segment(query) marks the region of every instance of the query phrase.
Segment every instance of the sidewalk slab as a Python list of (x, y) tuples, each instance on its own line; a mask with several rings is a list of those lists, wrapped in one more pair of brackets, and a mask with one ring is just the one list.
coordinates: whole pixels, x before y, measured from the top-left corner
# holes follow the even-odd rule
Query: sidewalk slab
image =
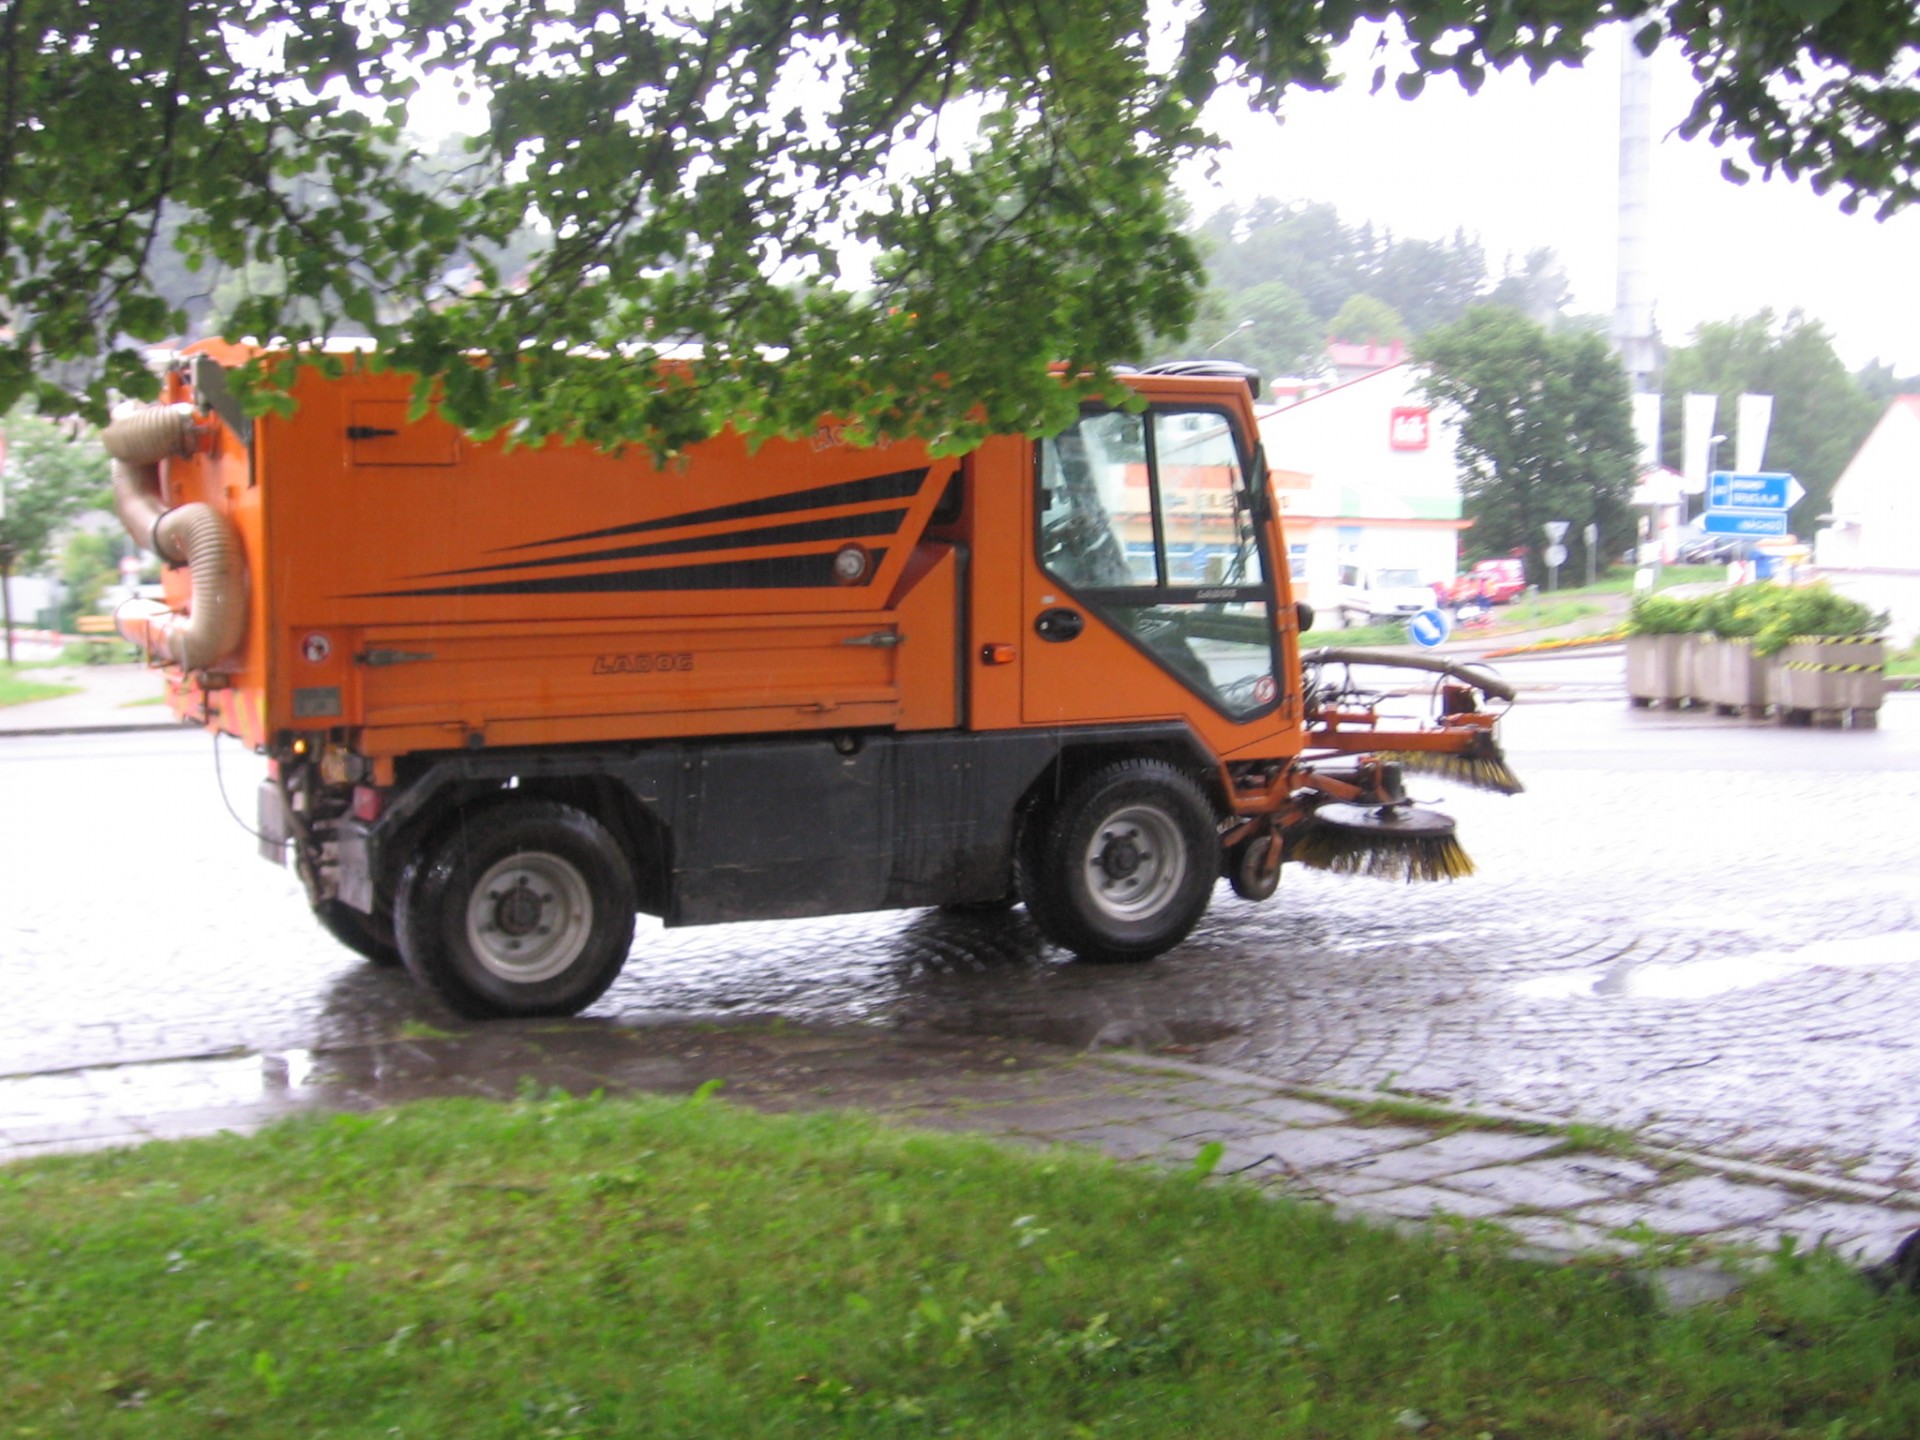
[(137, 664), (77, 664), (23, 672), (37, 683), (78, 687), (77, 693), (0, 708), (0, 736), (176, 728), (179, 723), (161, 699), (165, 692), (163, 673)]
[(368, 1110), (421, 1098), (455, 1096), (503, 1099), (534, 1092), (686, 1095), (718, 1079), (723, 1099), (766, 1111), (861, 1109), (894, 1124), (984, 1135), (1013, 1145), (1090, 1147), (1124, 1162), (1187, 1170), (1216, 1142), (1215, 1179), (1335, 1208), (1338, 1213), (1385, 1224), (1456, 1220), (1502, 1224), (1530, 1254), (1630, 1256), (1647, 1237), (1708, 1244), (1750, 1253), (1825, 1245), (1858, 1264), (1882, 1261), (1920, 1222), (1920, 1196), (1661, 1148), (1638, 1157), (1567, 1151), (1563, 1130), (1537, 1117), (1437, 1113), (1433, 1124), (1371, 1123), (1355, 1112), (1372, 1101), (1149, 1056), (1078, 1052), (1027, 1043), (876, 1031), (499, 1021), (458, 1030), (316, 1051), (228, 1055), (0, 1078), (0, 1161), (230, 1131), (245, 1133), (298, 1113)]

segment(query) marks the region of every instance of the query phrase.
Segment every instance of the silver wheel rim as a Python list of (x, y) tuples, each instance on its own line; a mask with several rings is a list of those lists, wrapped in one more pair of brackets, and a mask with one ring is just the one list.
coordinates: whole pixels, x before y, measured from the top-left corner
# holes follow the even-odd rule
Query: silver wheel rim
[(465, 919), (470, 950), (487, 973), (514, 984), (534, 984), (557, 977), (576, 961), (586, 947), (592, 919), (592, 900), (586, 880), (570, 862), (547, 852), (527, 852), (502, 859), (486, 871), (471, 891)]
[(1176, 822), (1164, 811), (1151, 805), (1133, 805), (1109, 814), (1094, 832), (1084, 858), (1083, 871), (1090, 900), (1099, 913), (1113, 920), (1128, 922), (1154, 917), (1180, 888), (1187, 870), (1186, 848)]

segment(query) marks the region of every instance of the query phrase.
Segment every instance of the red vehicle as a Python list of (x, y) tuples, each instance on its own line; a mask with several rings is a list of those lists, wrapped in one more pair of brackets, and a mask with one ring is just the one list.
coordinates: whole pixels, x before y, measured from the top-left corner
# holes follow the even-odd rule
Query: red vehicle
[(1519, 598), (1527, 589), (1523, 561), (1516, 557), (1504, 557), (1479, 561), (1466, 573), (1453, 582), (1447, 597), (1454, 604), (1471, 599), (1480, 599), (1489, 604), (1507, 604)]

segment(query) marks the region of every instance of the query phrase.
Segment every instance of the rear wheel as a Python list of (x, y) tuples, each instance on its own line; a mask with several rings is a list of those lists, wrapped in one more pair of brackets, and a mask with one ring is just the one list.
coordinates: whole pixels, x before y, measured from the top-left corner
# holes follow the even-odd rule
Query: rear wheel
[(402, 964), (391, 915), (367, 915), (336, 899), (327, 899), (313, 906), (314, 915), (324, 929), (338, 941), (373, 964), (385, 967), (396, 967)]
[(464, 812), (403, 871), (396, 903), (399, 949), (410, 972), (459, 1014), (473, 1018), (576, 1014), (604, 993), (622, 968), (632, 941), (637, 901), (628, 859), (605, 826), (573, 806), (530, 800)]
[(1207, 908), (1220, 867), (1214, 813), (1198, 786), (1187, 774), (1159, 760), (1132, 760), (1109, 765), (1087, 777), (1048, 816), (1033, 827), (1021, 857), (1020, 891), (1035, 922), (1050, 939), (1092, 962), (1126, 962), (1150, 959), (1181, 943)]

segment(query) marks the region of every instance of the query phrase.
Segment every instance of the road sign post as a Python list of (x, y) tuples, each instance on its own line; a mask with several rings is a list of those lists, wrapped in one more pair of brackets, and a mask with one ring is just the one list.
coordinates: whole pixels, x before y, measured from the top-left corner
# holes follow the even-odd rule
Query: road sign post
[(1436, 606), (1420, 612), (1410, 618), (1407, 623), (1407, 631), (1410, 639), (1423, 649), (1434, 648), (1448, 639), (1452, 626), (1447, 613)]
[(1786, 511), (1804, 497), (1805, 491), (1792, 474), (1767, 472), (1746, 474), (1731, 472), (1715, 472), (1708, 479), (1707, 509), (1711, 511)]
[(1543, 559), (1549, 571), (1549, 591), (1557, 590), (1557, 574), (1559, 567), (1565, 563), (1568, 553), (1562, 542), (1571, 527), (1571, 521), (1556, 520), (1545, 522), (1544, 528), (1550, 543), (1543, 555)]
[(1702, 519), (1703, 533), (1758, 538), (1777, 538), (1787, 535), (1787, 513), (1806, 493), (1793, 475), (1779, 472), (1746, 473), (1715, 471), (1708, 478), (1706, 493), (1707, 505)]
[(1703, 518), (1703, 533), (1763, 538), (1784, 537), (1788, 532), (1785, 511), (1756, 512), (1708, 511)]

